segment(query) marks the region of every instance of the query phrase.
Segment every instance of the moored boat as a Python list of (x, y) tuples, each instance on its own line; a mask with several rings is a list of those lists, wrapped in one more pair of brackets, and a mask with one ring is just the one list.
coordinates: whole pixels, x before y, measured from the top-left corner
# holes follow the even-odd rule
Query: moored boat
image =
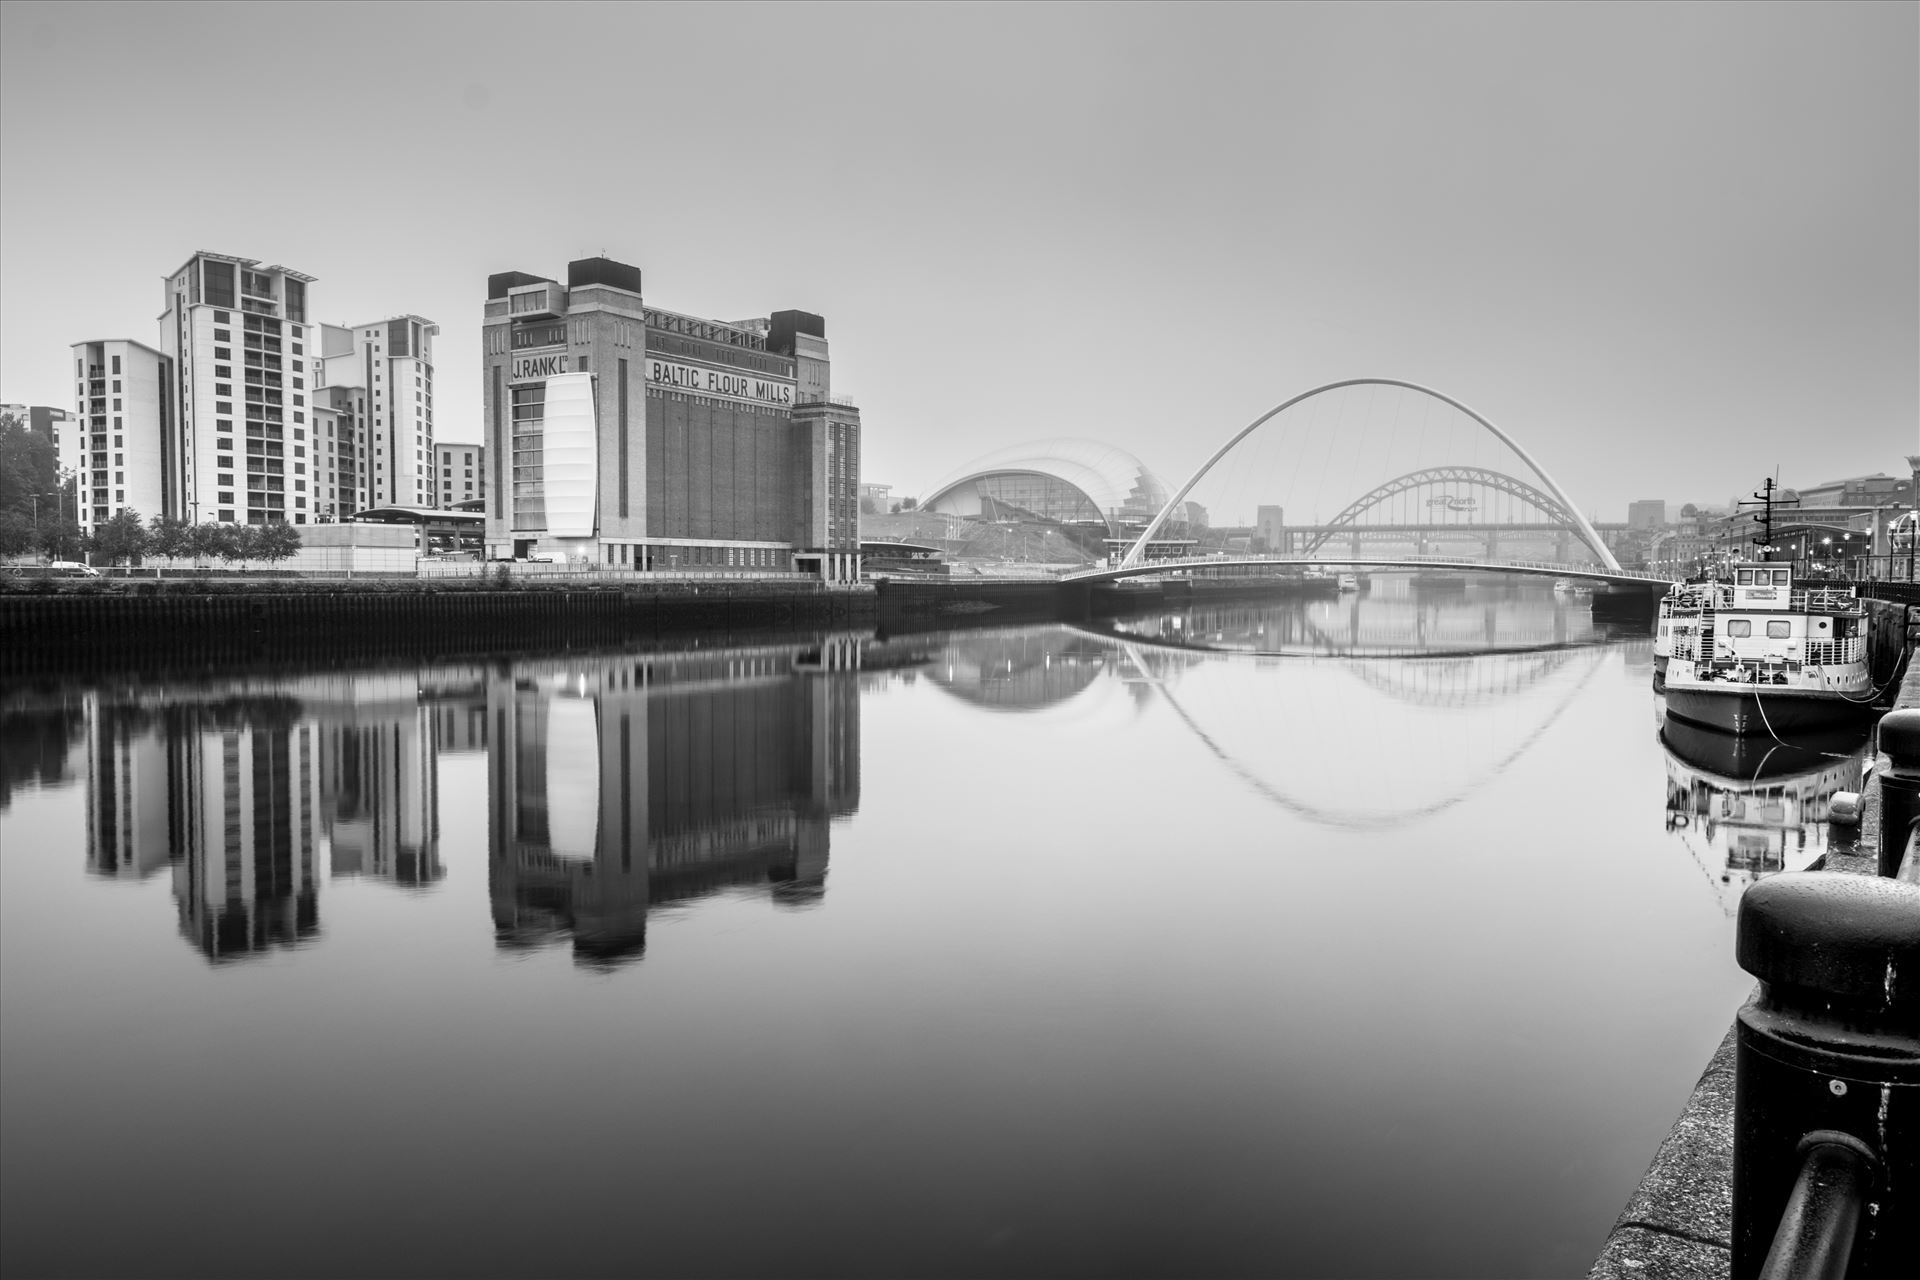
[(1779, 735), (1792, 731), (1843, 724), (1865, 716), (1872, 691), (1863, 609), (1850, 583), (1821, 581), (1793, 582), (1789, 566), (1762, 562), (1735, 564), (1729, 578), (1697, 585), (1697, 608), (1689, 617), (1676, 602), (1667, 619), (1669, 656), (1664, 674), (1668, 714), (1729, 733)]

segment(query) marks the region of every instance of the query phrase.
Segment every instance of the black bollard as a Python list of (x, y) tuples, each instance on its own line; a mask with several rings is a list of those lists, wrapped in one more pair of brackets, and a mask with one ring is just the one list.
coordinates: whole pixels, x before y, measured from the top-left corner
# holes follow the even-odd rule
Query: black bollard
[(1908, 840), (1908, 833), (1915, 822), (1920, 820), (1920, 707), (1891, 711), (1879, 723), (1879, 746), (1889, 759), (1890, 769), (1880, 777), (1881, 805), (1878, 864), (1879, 874), (1886, 877), (1897, 876)]
[(1732, 1280), (1794, 1276), (1844, 1275), (1853, 1280), (1886, 1280), (1907, 1275), (1920, 1250), (1920, 886), (1870, 876), (1805, 871), (1775, 875), (1748, 888), (1740, 903), (1737, 942), (1738, 964), (1760, 981), (1757, 991), (1739, 1013), (1736, 1038)]

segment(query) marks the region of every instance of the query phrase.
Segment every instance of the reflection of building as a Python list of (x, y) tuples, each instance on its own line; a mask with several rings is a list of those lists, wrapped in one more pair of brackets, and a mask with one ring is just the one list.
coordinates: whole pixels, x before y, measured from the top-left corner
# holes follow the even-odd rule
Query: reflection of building
[(438, 845), (437, 754), (442, 723), (454, 734), (474, 735), (479, 717), (478, 686), (451, 681), (425, 699), (419, 674), (411, 673), (308, 677), (253, 686), (238, 683), (199, 690), (171, 689), (164, 705), (133, 695), (93, 694), (87, 705), (88, 865), (99, 875), (140, 879), (171, 863), (183, 932), (214, 959), (227, 958), (297, 941), (318, 931), (319, 854), (328, 850), (332, 876), (367, 875), (403, 885), (428, 885), (444, 877)]
[(11, 699), (0, 710), (0, 812), (9, 807), (14, 788), (52, 786), (69, 780), (71, 751), (84, 736), (84, 707), (80, 700), (61, 693), (43, 699), (32, 697)]
[(1108, 667), (1112, 649), (1097, 639), (1071, 629), (1051, 626), (957, 634), (927, 667), (930, 678), (944, 690), (973, 705), (999, 711), (1033, 711), (1063, 703), (1089, 688)]
[(152, 713), (90, 698), (87, 713), (88, 767), (88, 862), (95, 874), (138, 880), (169, 863), (174, 836), (169, 776), (184, 765), (173, 753), (171, 736), (154, 731)]
[(169, 797), (180, 801), (172, 816), (179, 823), (173, 885), (183, 934), (213, 960), (232, 959), (299, 942), (318, 932), (317, 879), (319, 773), (315, 725), (284, 714), (191, 725), (168, 742), (171, 771), (182, 787)]
[(798, 654), (788, 647), (616, 658), (522, 662), (488, 688), (491, 889), (497, 934), (503, 946), (536, 946), (564, 932), (572, 936), (576, 956), (589, 963), (615, 963), (642, 953), (650, 907), (735, 887), (769, 885), (775, 900), (797, 905), (824, 893), (830, 818), (852, 813), (858, 804), (858, 642), (844, 638)]
[(438, 848), (436, 764), (428, 708), (420, 700), (419, 678), (414, 672), (311, 678), (298, 683), (299, 696), (320, 725), (322, 787), (332, 877), (367, 875), (406, 885), (430, 884), (444, 876)]

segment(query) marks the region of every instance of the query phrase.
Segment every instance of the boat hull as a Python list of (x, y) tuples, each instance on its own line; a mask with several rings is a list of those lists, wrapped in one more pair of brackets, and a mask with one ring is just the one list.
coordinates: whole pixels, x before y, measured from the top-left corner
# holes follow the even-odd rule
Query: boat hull
[(1723, 732), (1742, 735), (1784, 734), (1790, 731), (1844, 726), (1871, 716), (1871, 707), (1833, 694), (1762, 686), (1730, 686), (1724, 689), (1680, 688), (1668, 681), (1665, 692), (1668, 715)]

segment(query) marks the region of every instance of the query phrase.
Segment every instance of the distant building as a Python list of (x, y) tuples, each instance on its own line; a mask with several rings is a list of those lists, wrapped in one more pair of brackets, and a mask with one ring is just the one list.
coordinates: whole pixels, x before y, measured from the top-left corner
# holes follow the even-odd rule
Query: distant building
[(485, 499), (485, 445), (465, 442), (443, 442), (435, 445), (436, 459), (433, 482), (435, 489), (432, 505), (449, 509), (460, 503)]
[(884, 514), (889, 513), (891, 484), (861, 483), (858, 488), (862, 512), (869, 511), (876, 514)]
[(976, 459), (935, 485), (921, 504), (923, 510), (963, 517), (990, 520), (1035, 520), (1065, 525), (1104, 526), (1108, 537), (1118, 537), (1125, 529), (1144, 529), (1170, 498), (1165, 485), (1136, 456), (1116, 447), (1086, 439), (1049, 439), (1005, 448)]
[(1256, 521), (1253, 537), (1263, 540), (1266, 549), (1271, 552), (1279, 552), (1287, 549), (1283, 507), (1274, 505), (1259, 505), (1256, 511)]
[(89, 531), (130, 507), (144, 518), (179, 512), (167, 493), (167, 475), (177, 473), (178, 438), (172, 423), (171, 361), (160, 351), (131, 340), (115, 339), (73, 344), (78, 419), (56, 438), (59, 468), (75, 474), (79, 525)]
[(1803, 509), (1829, 510), (1844, 508), (1864, 509), (1913, 505), (1913, 482), (1912, 478), (1897, 479), (1884, 473), (1851, 477), (1799, 488), (1796, 494)]
[(1630, 529), (1650, 529), (1666, 524), (1666, 505), (1664, 500), (1641, 500), (1630, 503), (1628, 510), (1627, 524)]
[(485, 544), (489, 558), (514, 558), (547, 551), (617, 567), (663, 570), (676, 568), (795, 569), (840, 581), (857, 580), (861, 421), (858, 409), (831, 395), (829, 351), (821, 316), (784, 310), (762, 320), (728, 323), (662, 311), (643, 302), (639, 268), (599, 256), (569, 263), (566, 283), (517, 271), (491, 275), (482, 328), (486, 455), (491, 468)]
[(39, 435), (52, 441), (57, 447), (61, 444), (63, 436), (72, 434), (70, 425), (78, 422), (77, 415), (61, 408), (20, 404), (0, 404), (0, 415), (10, 415), (19, 419), (32, 434)]

